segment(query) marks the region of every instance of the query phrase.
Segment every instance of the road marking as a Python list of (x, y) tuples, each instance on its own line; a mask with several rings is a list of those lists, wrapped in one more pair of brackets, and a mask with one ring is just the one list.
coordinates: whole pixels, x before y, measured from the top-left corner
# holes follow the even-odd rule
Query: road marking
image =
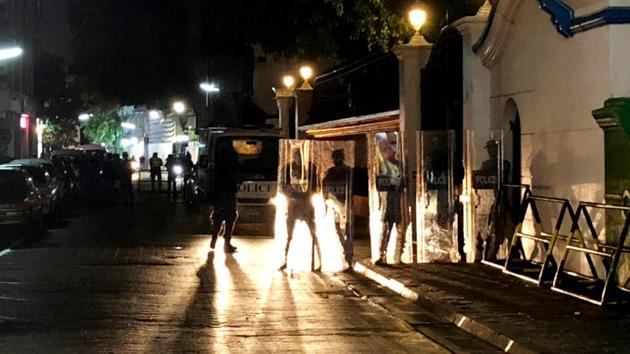
[(0, 300), (16, 301), (20, 302), (24, 302), (29, 301), (25, 298), (21, 298), (6, 296), (0, 296)]

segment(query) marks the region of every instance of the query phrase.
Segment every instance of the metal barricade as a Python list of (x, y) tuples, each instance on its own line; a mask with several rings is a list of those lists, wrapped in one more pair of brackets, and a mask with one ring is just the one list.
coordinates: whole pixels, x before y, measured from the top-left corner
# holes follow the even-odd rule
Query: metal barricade
[[(552, 278), (547, 275), (554, 274), (557, 268), (556, 262), (553, 256), (553, 252), (558, 240), (567, 240), (570, 236), (559, 233), (567, 216), (572, 226), (575, 213), (568, 199), (556, 198), (540, 196), (536, 196), (530, 193), (525, 196), (519, 224), (516, 226), (503, 272), (517, 277), (526, 281), (541, 285), (546, 282), (551, 282)], [(553, 205), (561, 205), (559, 213), (552, 231), (548, 232), (544, 230), (542, 221), (537, 203), (540, 202), (549, 203)], [(527, 239), (533, 241), (536, 246), (541, 245), (544, 251), (542, 262), (536, 260), (534, 256), (528, 257), (522, 245), (522, 239)], [(528, 210), (531, 210), (534, 221), (534, 233), (527, 233), (523, 231), (523, 226)]]
[[(611, 293), (624, 291), (629, 292), (625, 288), (613, 283), (617, 282), (617, 269), (622, 253), (630, 253), (630, 248), (624, 245), (626, 240), (630, 224), (630, 207), (609, 205), (597, 203), (580, 202), (575, 214), (572, 228), (574, 231), (569, 236), (552, 284), (552, 290), (598, 305), (610, 304)], [(602, 210), (606, 212), (617, 211), (623, 213), (625, 219), (620, 234), (616, 237), (617, 245), (612, 245), (601, 243), (588, 208)], [(566, 261), (571, 252), (581, 253), (586, 256), (591, 274), (586, 276), (566, 269)], [(605, 277), (599, 277), (591, 256), (598, 256), (602, 258), (605, 272)], [(580, 220), (584, 220), (592, 239), (585, 240), (584, 235), (579, 229)]]
[(505, 268), (505, 263), (515, 227), (521, 222), (520, 218), (526, 206), (526, 200), (531, 194), (531, 189), (530, 185), (524, 184), (501, 184), (497, 193), (492, 209), (485, 226), (486, 230), (486, 235), (485, 240), (478, 240), (479, 243), (484, 241), (481, 262), (486, 265), (501, 269)]

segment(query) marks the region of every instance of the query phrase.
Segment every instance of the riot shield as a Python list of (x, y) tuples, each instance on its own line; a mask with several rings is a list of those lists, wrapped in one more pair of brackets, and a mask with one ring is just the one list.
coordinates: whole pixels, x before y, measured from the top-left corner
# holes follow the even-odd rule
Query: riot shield
[(466, 252), (469, 256), (468, 262), (483, 260), (489, 262), (504, 260), (507, 255), (508, 242), (513, 232), (512, 218), (510, 211), (513, 206), (513, 194), (520, 191), (514, 191), (506, 186), (500, 191), (505, 172), (509, 172), (509, 163), (503, 160), (503, 132), (499, 130), (487, 132), (481, 132), (467, 131), (466, 140), (467, 157), (466, 161), (467, 181), (467, 212), (471, 213), (472, 224), (466, 242)]
[(368, 160), (370, 219), (371, 256), (373, 262), (380, 261), (392, 264), (401, 262), (404, 250), (411, 247), (411, 232), (408, 232), (409, 218), (406, 212), (405, 194), (406, 192), (403, 165), (401, 159), (400, 137), (398, 132), (385, 132), (368, 135), (368, 139), (369, 161)]
[[(418, 165), (416, 208), (418, 243), (418, 261), (423, 262), (457, 262), (464, 250), (459, 249), (463, 240), (457, 236), (464, 233), (461, 224), (461, 203), (456, 196), (456, 189), (461, 183), (460, 179), (463, 179), (463, 167), (455, 163), (454, 159), (455, 145), (455, 131), (419, 131), (417, 138), (417, 149)], [(457, 182), (454, 178), (457, 173)]]
[(278, 178), (278, 193), (276, 197), (276, 226), (275, 235), (281, 260), (287, 260), (287, 268), (293, 271), (304, 271), (318, 269), (327, 272), (340, 271), (346, 269), (352, 261), (353, 235), (352, 220), (352, 180), (354, 164), (354, 141), (344, 141), (281, 140)]

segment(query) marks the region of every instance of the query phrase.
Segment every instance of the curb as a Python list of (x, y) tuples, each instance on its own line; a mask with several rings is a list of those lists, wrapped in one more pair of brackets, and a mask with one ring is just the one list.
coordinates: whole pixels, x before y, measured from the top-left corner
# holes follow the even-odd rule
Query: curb
[(401, 282), (383, 275), (363, 264), (359, 262), (355, 262), (352, 268), (355, 273), (365, 277), (398, 294), (404, 298), (418, 304), (436, 314), (444, 320), (452, 323), (456, 326), (472, 335), (485, 341), (508, 353), (530, 354), (539, 352), (521, 343), (515, 339), (511, 338), (488, 326), (475, 320), (436, 300), (421, 294), (410, 288)]

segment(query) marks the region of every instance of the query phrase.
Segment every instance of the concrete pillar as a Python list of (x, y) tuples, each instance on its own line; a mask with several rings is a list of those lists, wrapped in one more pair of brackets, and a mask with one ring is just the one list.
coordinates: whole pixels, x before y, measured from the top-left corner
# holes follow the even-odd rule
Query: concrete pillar
[(295, 90), (296, 103), (295, 116), (295, 139), (299, 138), (299, 126), (304, 124), (308, 121), (308, 117), (310, 110), (313, 93), (313, 89), (311, 85), (306, 80), (303, 85)]
[[(411, 210), (411, 214), (403, 212), (403, 217), (409, 216), (413, 220), (404, 220), (407, 225), (414, 224), (415, 214), (415, 202), (417, 166), (416, 145), (416, 133), (421, 127), (421, 74), (429, 59), (432, 46), (417, 32), (409, 43), (397, 47), (393, 50), (399, 61), (399, 67), (400, 133), (402, 158), (407, 184), (407, 193), (404, 205)], [(413, 237), (415, 241), (416, 228), (412, 227)]]
[(281, 130), (284, 138), (290, 138), (290, 123), (291, 117), (290, 113), (294, 103), (295, 99), (294, 95), (292, 90), (286, 89), (278, 89), (276, 93), (275, 99), (277, 104), (279, 117), (278, 118), (279, 127)]
[[(490, 137), (492, 127), (490, 117), (490, 71), (484, 65), (479, 57), (473, 51), (473, 47), (481, 35), (486, 25), (491, 9), (490, 1), (486, 1), (475, 16), (470, 16), (459, 19), (452, 24), (462, 36), (463, 54), (462, 60), (463, 70), (463, 129), (465, 133), (464, 137), (473, 141), (465, 141), (466, 145), (464, 160), (467, 178), (464, 182), (463, 196), (459, 199), (464, 203), (464, 236), (465, 240), (464, 249), (467, 256), (466, 262), (474, 262), (477, 257), (477, 229), (484, 226), (485, 220), (476, 220), (476, 207), (473, 203), (474, 195), (472, 187), (473, 154), (472, 147), (477, 151), (483, 151), (483, 145)], [(470, 130), (474, 134), (465, 134)]]

